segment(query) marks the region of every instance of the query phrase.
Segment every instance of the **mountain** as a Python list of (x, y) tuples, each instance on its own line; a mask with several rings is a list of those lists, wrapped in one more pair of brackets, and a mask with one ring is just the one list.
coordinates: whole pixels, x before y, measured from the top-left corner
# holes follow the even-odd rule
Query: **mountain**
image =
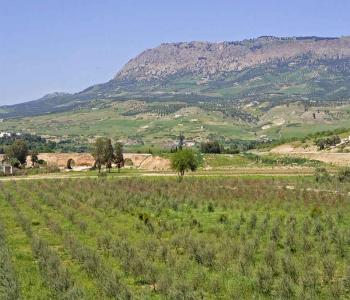
[(75, 94), (54, 93), (37, 100), (0, 108), (0, 131), (11, 132), (25, 132), (45, 136), (56, 141), (62, 140), (85, 146), (96, 136), (107, 136), (115, 140), (119, 140), (129, 147), (146, 147), (142, 151), (149, 151), (151, 146), (172, 147), (182, 131), (190, 144), (211, 140), (218, 140), (229, 145), (240, 139), (251, 140), (302, 137), (310, 133), (344, 127), (350, 129), (350, 37), (334, 38), (306, 37), (280, 38), (264, 37), (236, 42), (211, 43), (207, 42), (168, 43), (145, 51), (130, 61), (108, 82), (95, 85)]
[(217, 43), (199, 42), (163, 44), (155, 49), (147, 50), (131, 61), (115, 76), (114, 81), (149, 82), (156, 81), (163, 82), (173, 77), (182, 76), (186, 74), (196, 77), (202, 77), (210, 80), (226, 73), (237, 72), (253, 68), (263, 64), (276, 63), (305, 60), (309, 63), (320, 63), (326, 60), (342, 60), (350, 57), (350, 38), (319, 38), (315, 37), (307, 38), (287, 38), (261, 37), (256, 39), (239, 42), (227, 42)]
[(105, 105), (114, 101), (141, 100), (148, 103), (173, 101), (196, 106), (209, 110), (227, 111), (228, 106), (234, 115), (243, 114), (244, 121), (254, 121), (255, 116), (246, 112), (241, 108), (254, 101), (266, 104), (267, 109), (283, 103), (302, 101), (308, 103), (324, 101), (345, 101), (350, 99), (350, 37), (334, 38), (306, 37), (279, 38), (266, 36), (260, 38), (234, 42), (223, 42), (217, 43), (197, 42), (168, 43), (145, 51), (127, 63), (109, 82), (92, 86), (76, 94), (54, 93), (37, 100), (0, 108), (0, 118), (21, 117), (68, 111)]
[(163, 44), (156, 48), (147, 50), (128, 62), (109, 82), (90, 87), (76, 94), (56, 93), (45, 96), (39, 100), (1, 107), (1, 118), (19, 117), (71, 110), (87, 106), (94, 100), (117, 100), (140, 99), (148, 101), (173, 100), (193, 103), (200, 102), (234, 100), (258, 101), (268, 100), (273, 104), (274, 102), (299, 100), (316, 100), (339, 101), (350, 99), (350, 37), (336, 38), (304, 37), (279, 38), (266, 36), (255, 39), (233, 42), (210, 43), (206, 42), (172, 43)]

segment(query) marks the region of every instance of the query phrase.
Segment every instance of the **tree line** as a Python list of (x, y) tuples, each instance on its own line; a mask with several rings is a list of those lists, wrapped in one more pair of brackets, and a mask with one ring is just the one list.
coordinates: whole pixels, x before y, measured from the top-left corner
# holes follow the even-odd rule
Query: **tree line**
[(6, 148), (14, 143), (18, 139), (25, 141), (29, 150), (34, 151), (40, 153), (68, 152), (76, 152), (80, 153), (89, 151), (88, 145), (78, 143), (73, 139), (63, 139), (57, 142), (49, 140), (45, 138), (40, 136), (27, 133), (3, 133), (3, 135), (0, 139), (0, 154), (5, 154)]
[[(99, 136), (91, 146), (91, 154), (95, 161), (94, 166), (100, 174), (103, 166), (110, 172), (114, 163), (117, 168), (119, 173), (122, 167), (124, 167), (125, 162), (122, 143), (118, 142), (113, 145), (111, 139)], [(179, 177), (182, 178), (187, 171), (195, 171), (201, 163), (201, 156), (199, 152), (192, 149), (183, 147), (185, 138), (183, 134), (180, 135), (178, 145), (171, 156), (171, 168), (178, 173)], [(44, 161), (39, 160), (38, 155), (39, 153), (35, 150), (30, 150), (27, 141), (22, 139), (15, 139), (12, 144), (6, 146), (4, 150), (5, 154), (5, 160), (14, 167), (19, 168), (24, 168), (27, 163), (27, 158), (30, 154), (31, 163), (33, 167), (39, 164), (44, 164)], [(207, 146), (202, 145), (203, 149), (207, 147), (208, 151), (214, 151), (214, 153), (222, 153), (220, 152), (216, 152), (215, 146), (221, 152), (223, 148), (218, 143), (214, 142), (215, 143), (207, 143)]]
[(111, 139), (101, 137), (96, 139), (95, 143), (92, 145), (92, 149), (91, 154), (94, 158), (95, 162), (94, 166), (98, 169), (99, 174), (103, 165), (107, 168), (110, 173), (112, 166), (113, 162), (118, 169), (118, 173), (123, 166), (125, 162), (123, 154), (123, 145), (118, 141), (113, 147)]

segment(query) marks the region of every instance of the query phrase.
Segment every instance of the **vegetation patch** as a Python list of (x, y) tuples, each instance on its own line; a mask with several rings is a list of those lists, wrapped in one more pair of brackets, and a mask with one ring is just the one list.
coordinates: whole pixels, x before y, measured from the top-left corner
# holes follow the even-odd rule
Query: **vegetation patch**
[[(346, 180), (336, 185), (332, 182), (317, 182), (311, 178), (296, 177), (291, 179), (225, 178), (194, 178), (186, 176), (180, 183), (173, 178), (91, 179), (78, 179), (8, 182), (0, 184), (0, 201), (3, 208), (12, 209), (13, 221), (19, 223), (32, 241), (32, 250), (38, 260), (42, 276), (48, 276), (47, 281), (57, 296), (70, 290), (71, 299), (80, 295), (81, 300), (93, 290), (107, 299), (119, 299), (139, 298), (158, 299), (199, 298), (212, 299), (217, 298), (228, 299), (240, 294), (245, 298), (316, 298), (320, 299), (347, 298), (350, 292), (348, 263), (350, 246), (349, 238), (350, 210), (348, 194), (350, 187)], [(65, 265), (70, 272), (67, 280), (63, 280), (66, 272), (61, 273)], [(18, 249), (12, 244), (8, 244), (10, 253), (15, 253)], [(60, 286), (63, 281), (69, 285)]]

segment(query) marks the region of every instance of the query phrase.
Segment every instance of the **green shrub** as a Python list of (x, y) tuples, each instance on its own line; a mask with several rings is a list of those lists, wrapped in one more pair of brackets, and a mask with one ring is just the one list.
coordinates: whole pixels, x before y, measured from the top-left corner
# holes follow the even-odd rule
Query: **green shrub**
[(215, 210), (214, 204), (211, 202), (209, 202), (207, 206), (207, 211), (210, 212), (214, 212)]
[(335, 259), (332, 257), (328, 256), (324, 258), (323, 262), (324, 280), (327, 282), (331, 282), (333, 279), (335, 275), (336, 270), (336, 266)]
[(260, 265), (257, 270), (256, 273), (256, 283), (258, 291), (263, 294), (270, 295), (272, 291), (274, 282), (273, 273), (272, 268), (267, 265)]
[(327, 182), (331, 181), (331, 177), (326, 168), (322, 167), (317, 167), (319, 168), (316, 168), (314, 173), (315, 179), (316, 181), (321, 183), (326, 182)]
[(225, 214), (221, 214), (218, 221), (220, 222), (218, 223), (227, 224), (228, 222), (228, 216)]
[(341, 182), (350, 182), (350, 168), (348, 167), (344, 168), (343, 167), (340, 171), (339, 169), (338, 176), (338, 180)]
[(297, 283), (299, 276), (299, 274), (297, 266), (295, 261), (292, 256), (288, 255), (285, 255), (281, 260), (281, 264), (283, 272), (287, 275), (296, 283)]
[(275, 285), (273, 293), (278, 299), (291, 299), (295, 297), (295, 287), (290, 277), (286, 275), (283, 275), (282, 277), (278, 279)]

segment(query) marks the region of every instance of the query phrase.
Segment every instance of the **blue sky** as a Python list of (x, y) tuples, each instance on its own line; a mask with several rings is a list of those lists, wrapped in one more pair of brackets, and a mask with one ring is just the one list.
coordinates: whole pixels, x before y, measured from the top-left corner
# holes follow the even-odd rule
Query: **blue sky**
[(47, 93), (56, 91), (77, 92), (93, 84), (108, 81), (130, 59), (145, 49), (154, 47), (164, 42), (203, 40), (209, 41), (238, 40), (266, 35), (285, 36), (304, 36), (308, 35), (327, 36), (335, 36), (350, 35), (350, 1), (346, 0), (231, 0), (175, 0), (149, 0), (145, 1), (123, 0), (0, 0), (0, 104), (8, 104), (36, 99)]

